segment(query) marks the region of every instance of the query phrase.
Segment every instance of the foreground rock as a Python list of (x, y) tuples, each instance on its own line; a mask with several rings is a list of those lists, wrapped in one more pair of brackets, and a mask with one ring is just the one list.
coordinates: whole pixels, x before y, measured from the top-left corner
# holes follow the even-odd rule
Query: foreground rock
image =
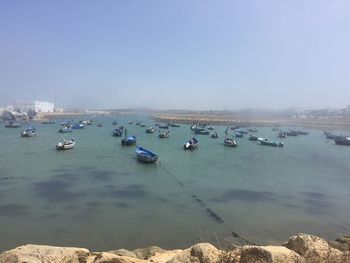
[(92, 252), (83, 248), (57, 247), (34, 245), (29, 245), (23, 246), (4, 252), (0, 254), (0, 263), (104, 263), (188, 263), (186, 262), (195, 263), (350, 263), (349, 247), (350, 241), (349, 236), (345, 236), (334, 241), (329, 242), (319, 237), (305, 234), (299, 234), (292, 237), (282, 246), (248, 246), (238, 247), (231, 251), (222, 251), (210, 244), (206, 243), (197, 244), (187, 249), (165, 250), (155, 246), (131, 251), (123, 249), (114, 250), (107, 252)]
[(8, 251), (4, 252), (0, 255), (0, 263), (15, 263), (19, 262), (24, 263), (38, 263), (61, 262), (80, 263), (85, 262), (84, 260), (90, 255), (89, 250), (83, 248), (65, 247), (58, 247), (38, 245), (24, 245)]

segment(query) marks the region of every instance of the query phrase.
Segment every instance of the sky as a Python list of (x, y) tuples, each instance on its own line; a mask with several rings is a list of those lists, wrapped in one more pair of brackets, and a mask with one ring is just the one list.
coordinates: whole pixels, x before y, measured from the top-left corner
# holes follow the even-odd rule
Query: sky
[(103, 0), (99, 1), (79, 0), (26, 1), (0, 0), (0, 105), (5, 105), (15, 101), (29, 101), (38, 100), (55, 102), (58, 107), (99, 109), (118, 108), (140, 108), (206, 110), (210, 109), (227, 110), (254, 108), (281, 109), (290, 107), (307, 108), (340, 108), (350, 105), (350, 1), (346, 0), (220, 0), (216, 1), (208, 0)]

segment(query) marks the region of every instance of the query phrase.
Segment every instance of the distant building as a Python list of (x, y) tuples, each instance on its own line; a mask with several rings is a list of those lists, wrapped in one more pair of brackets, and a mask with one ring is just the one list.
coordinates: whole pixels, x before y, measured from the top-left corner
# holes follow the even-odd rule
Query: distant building
[(29, 102), (22, 102), (16, 101), (12, 103), (12, 105), (7, 106), (8, 111), (26, 112), (30, 110), (33, 110), (38, 113), (43, 112), (47, 113), (48, 112), (54, 112), (54, 103), (48, 102), (39, 101)]

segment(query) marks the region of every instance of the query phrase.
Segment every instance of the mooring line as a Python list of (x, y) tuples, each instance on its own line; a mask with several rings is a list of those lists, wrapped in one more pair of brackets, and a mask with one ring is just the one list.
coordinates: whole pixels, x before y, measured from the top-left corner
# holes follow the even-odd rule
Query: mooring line
[(195, 194), (181, 181), (172, 173), (165, 167), (159, 163), (159, 165), (170, 177), (171, 178), (181, 186), (183, 190), (189, 194), (199, 205), (203, 207), (208, 214), (213, 220), (219, 224), (223, 225), (226, 229), (228, 229), (232, 237), (233, 237), (240, 242), (243, 243), (250, 245), (257, 245), (257, 243), (250, 241), (247, 239), (238, 234), (230, 228), (230, 227), (219, 215), (206, 205), (206, 204), (199, 196)]

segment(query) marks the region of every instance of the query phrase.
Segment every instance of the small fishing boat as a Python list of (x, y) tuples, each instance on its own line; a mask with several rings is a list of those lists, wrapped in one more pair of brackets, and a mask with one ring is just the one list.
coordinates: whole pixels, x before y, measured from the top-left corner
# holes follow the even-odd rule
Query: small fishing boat
[(63, 142), (59, 142), (56, 146), (56, 149), (59, 150), (68, 150), (74, 148), (75, 144), (75, 139), (67, 140), (65, 138)]
[(344, 136), (332, 134), (331, 132), (324, 131), (324, 133), (327, 139), (337, 139), (335, 138), (339, 139)]
[(255, 128), (250, 128), (249, 127), (248, 132), (257, 132), (259, 131)]
[(239, 132), (236, 132), (235, 135), (236, 138), (242, 138), (243, 137), (243, 133)]
[(210, 130), (214, 130), (214, 127), (212, 126), (210, 126), (206, 129)]
[(156, 130), (152, 127), (150, 127), (146, 129), (145, 132), (148, 133), (154, 133), (155, 131)]
[(218, 138), (218, 136), (217, 132), (213, 132), (211, 136), (211, 138)]
[(24, 137), (32, 137), (37, 135), (37, 130), (33, 127), (28, 127), (25, 131), (21, 132), (21, 136)]
[(55, 124), (56, 122), (52, 120), (45, 120), (47, 121), (42, 121), (42, 124)]
[(188, 141), (184, 144), (184, 149), (187, 150), (194, 149), (198, 147), (199, 143), (199, 141), (195, 138), (194, 137)]
[(178, 124), (173, 123), (169, 123), (167, 124), (171, 127), (180, 127), (180, 125)]
[(16, 123), (12, 121), (7, 122), (4, 126), (6, 127), (4, 128), (20, 128), (22, 125), (20, 123)]
[(137, 140), (135, 136), (129, 136), (129, 137), (122, 139), (121, 143), (122, 143), (123, 146), (127, 146), (136, 144)]
[(65, 126), (61, 128), (61, 130), (60, 128), (58, 132), (61, 133), (68, 133), (72, 132), (72, 130), (69, 126)]
[(159, 138), (169, 138), (170, 134), (170, 132), (168, 131), (164, 132), (159, 133)]
[(280, 131), (278, 137), (281, 138), (286, 138), (286, 132)]
[(165, 125), (159, 125), (158, 128), (161, 129), (169, 129), (169, 125), (167, 124)]
[(292, 130), (299, 135), (307, 135), (310, 133), (308, 132), (298, 130)]
[(224, 139), (224, 145), (226, 146), (233, 147), (237, 147), (237, 144), (233, 138), (226, 135)]
[(146, 124), (141, 124), (140, 127), (146, 127)]
[(115, 127), (112, 132), (113, 132), (113, 136), (120, 137), (122, 136), (123, 129), (120, 127)]
[(121, 144), (124, 146), (127, 146), (136, 144), (137, 140), (135, 136), (131, 136), (127, 137), (127, 129), (125, 129), (125, 132), (124, 139), (121, 140)]
[(254, 135), (250, 135), (249, 140), (252, 141), (257, 141), (258, 139), (258, 137)]
[(115, 119), (112, 123), (112, 125), (117, 125), (118, 124), (116, 120)]
[(207, 135), (209, 135), (210, 132), (206, 130), (204, 129), (206, 128), (201, 127), (197, 127), (199, 126), (195, 127), (193, 131), (194, 131), (194, 134)]
[(100, 121), (97, 126), (100, 127), (104, 126), (103, 125)]
[(298, 136), (298, 132), (297, 132), (294, 130), (289, 130), (291, 131), (287, 131), (286, 134), (288, 136)]
[(335, 144), (340, 145), (345, 145), (350, 146), (350, 137), (346, 136), (340, 136), (334, 139), (335, 140)]
[(85, 124), (81, 123), (75, 123), (72, 127), (72, 129), (84, 129), (85, 128)]
[(272, 141), (266, 138), (263, 138), (259, 137), (258, 139), (262, 146), (263, 145), (277, 147), (282, 147), (285, 145), (281, 142), (278, 142)]
[(137, 146), (136, 148), (136, 152), (137, 158), (140, 162), (149, 163), (155, 163), (158, 159), (158, 155), (140, 146)]

